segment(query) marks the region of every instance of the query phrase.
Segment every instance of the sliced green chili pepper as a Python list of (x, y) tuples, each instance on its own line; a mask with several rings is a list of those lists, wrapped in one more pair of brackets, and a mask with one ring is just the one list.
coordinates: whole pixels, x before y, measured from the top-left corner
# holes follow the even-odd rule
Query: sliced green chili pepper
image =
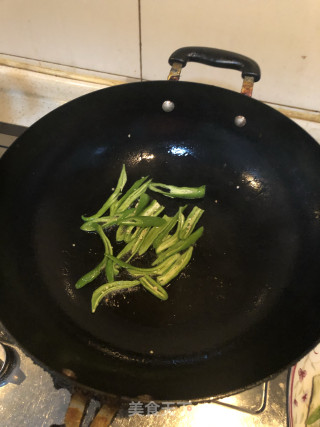
[(179, 187), (171, 185), (168, 185), (160, 183), (150, 183), (149, 186), (150, 190), (157, 192), (165, 196), (172, 198), (177, 198), (192, 199), (203, 198), (205, 195), (206, 187), (205, 185), (198, 187)]
[(121, 204), (117, 209), (117, 212), (122, 212), (124, 211), (131, 206), (131, 204), (143, 194), (147, 189), (152, 180), (149, 180), (143, 184), (138, 188), (133, 191)]
[(102, 216), (98, 218), (94, 218), (85, 222), (80, 228), (81, 230), (86, 231), (95, 231), (95, 224), (101, 224), (103, 228), (109, 227), (113, 225), (117, 224), (120, 218), (124, 219), (134, 214), (135, 210), (135, 209), (132, 208), (120, 214), (112, 216)]
[(200, 207), (195, 206), (190, 213), (185, 221), (185, 222), (179, 233), (179, 238), (182, 239), (186, 239), (193, 231), (200, 218), (204, 212), (205, 211), (199, 208)]
[[(153, 200), (148, 207), (144, 209), (141, 213), (141, 216), (151, 216), (155, 217), (159, 215), (164, 209), (164, 206), (162, 206), (155, 200)], [(136, 237), (140, 231), (140, 227), (137, 227), (133, 234), (131, 234), (135, 227), (136, 226), (126, 226), (128, 227), (124, 239), (126, 243), (127, 243)]]
[(116, 281), (102, 285), (93, 292), (91, 302), (92, 309), (92, 313), (94, 313), (95, 312), (98, 305), (105, 296), (111, 292), (122, 289), (133, 287), (139, 285), (140, 285), (140, 281), (136, 280), (132, 280), (134, 281)]
[(117, 224), (130, 225), (144, 228), (146, 227), (150, 227), (154, 226), (157, 227), (161, 226), (165, 224), (165, 220), (163, 218), (152, 216), (146, 217), (148, 216), (137, 216), (135, 217), (131, 217), (123, 219), (121, 217), (117, 222)]
[(141, 216), (157, 216), (164, 210), (164, 206), (160, 205), (156, 200), (153, 200), (149, 205), (149, 206), (144, 209), (143, 212), (140, 213)]
[(109, 227), (117, 223), (117, 222), (119, 218), (117, 217), (103, 217), (95, 219), (86, 221), (80, 228), (81, 230), (86, 231), (96, 231), (96, 225), (101, 224), (103, 228)]
[[(136, 236), (135, 243), (132, 248), (131, 251), (131, 255), (128, 260), (129, 262), (138, 251), (139, 255), (143, 254), (146, 250), (144, 248), (140, 253), (140, 249), (146, 240), (148, 235), (151, 230), (147, 228), (144, 228), (140, 230)], [(161, 227), (155, 227), (153, 228), (155, 232), (155, 233), (159, 234), (159, 231), (161, 231)], [(150, 244), (150, 236), (147, 243), (147, 245), (151, 246), (152, 242), (152, 240)], [(151, 239), (154, 240), (154, 238)], [(165, 223), (164, 226), (166, 225)]]
[(85, 221), (88, 221), (102, 216), (110, 207), (116, 200), (118, 196), (121, 192), (125, 185), (127, 180), (125, 165), (123, 165), (122, 168), (120, 176), (116, 187), (114, 191), (104, 204), (98, 211), (97, 213), (89, 217), (84, 216), (80, 217)]
[(75, 285), (76, 289), (80, 289), (81, 288), (92, 281), (99, 276), (103, 269), (105, 269), (106, 263), (106, 257), (104, 257), (102, 261), (93, 269), (84, 275), (77, 281)]
[[(120, 242), (124, 240), (125, 240), (127, 234), (128, 228), (128, 226), (124, 225), (119, 225), (116, 232), (116, 241)], [(132, 209), (130, 209), (130, 215), (125, 216), (127, 217), (130, 216), (134, 216), (136, 213), (136, 209), (134, 208)]]
[(101, 217), (96, 219), (85, 222), (80, 228), (85, 231), (95, 231), (95, 224), (99, 224), (102, 228), (106, 228), (116, 224), (117, 225), (124, 225), (136, 227), (136, 226), (144, 228), (146, 227), (159, 226), (164, 225), (165, 221), (161, 218), (154, 216), (131, 216), (125, 215), (123, 216), (105, 217)]
[(178, 235), (175, 233), (173, 236), (169, 235), (156, 249), (156, 253), (158, 254), (169, 248), (175, 244), (179, 241)]
[(136, 207), (134, 212), (135, 216), (139, 216), (147, 207), (150, 201), (150, 196), (146, 193), (145, 193), (140, 196), (139, 201)]
[(106, 235), (103, 231), (102, 227), (99, 225), (97, 225), (96, 230), (103, 242), (105, 249), (105, 255), (107, 254), (111, 254), (112, 256), (113, 250), (113, 249), (110, 241)]
[[(105, 249), (105, 256), (108, 255), (112, 255), (113, 253), (113, 249), (110, 241), (106, 235), (105, 234), (101, 226), (99, 224), (97, 227), (97, 231), (99, 235), (103, 242)], [(108, 282), (113, 282), (114, 278), (114, 271), (113, 264), (112, 260), (108, 259), (106, 263), (105, 268), (106, 275)]]
[(156, 249), (156, 254), (160, 253), (165, 250), (177, 243), (179, 239), (179, 233), (183, 226), (185, 218), (182, 212), (183, 208), (180, 207), (179, 209), (177, 225), (177, 229), (173, 235), (169, 235), (167, 239), (164, 239)]
[(146, 275), (146, 276), (139, 278), (140, 282), (146, 290), (147, 290), (157, 297), (162, 300), (166, 300), (168, 299), (168, 295), (164, 288), (158, 283), (153, 279), (150, 276)]
[[(122, 267), (128, 269), (130, 269), (142, 272), (142, 273), (146, 272), (146, 269), (148, 272), (152, 272), (156, 270), (155, 266), (147, 269), (134, 266), (124, 261), (122, 261), (119, 257), (119, 253), (116, 258), (112, 255), (107, 255), (107, 257), (111, 259), (115, 264), (117, 264)], [(134, 245), (134, 242), (133, 243)]]
[(125, 235), (126, 237), (127, 226), (123, 225), (119, 225), (116, 232), (116, 240), (117, 242), (121, 242), (124, 241)]
[[(150, 200), (150, 196), (145, 193), (140, 196), (140, 197), (139, 201), (136, 207), (129, 210), (132, 210), (132, 214), (130, 216), (138, 216), (143, 213), (143, 211), (147, 206)], [(131, 234), (131, 231), (133, 228), (132, 226), (130, 231), (127, 225), (119, 225), (119, 226), (116, 233), (116, 240), (119, 242), (125, 240), (127, 236)]]
[(179, 209), (178, 229), (179, 232), (180, 230), (183, 226), (185, 221), (185, 216), (183, 215), (183, 211), (181, 207)]
[(131, 254), (127, 261), (129, 262), (136, 254), (138, 251), (148, 232), (149, 232), (149, 228), (145, 227), (147, 228), (142, 228), (139, 233), (131, 250)]
[(157, 276), (165, 274), (171, 267), (179, 259), (180, 255), (181, 254), (175, 254), (164, 261), (155, 267), (149, 268), (134, 268), (136, 269), (127, 268), (127, 270), (131, 275), (136, 277), (140, 277), (143, 275), (148, 274), (151, 276)]
[(138, 188), (140, 188), (143, 183), (148, 179), (148, 176), (144, 177), (142, 177), (142, 178), (134, 182), (134, 183), (130, 188), (118, 201), (114, 203), (115, 208), (115, 212), (118, 210), (122, 203), (126, 201), (130, 195), (131, 196)]
[(193, 247), (191, 246), (186, 250), (174, 264), (166, 273), (157, 277), (157, 280), (160, 285), (163, 286), (167, 284), (177, 276), (187, 265), (192, 257)]
[[(139, 214), (142, 216), (157, 216), (163, 211), (164, 207), (159, 204), (156, 200), (153, 200), (148, 207), (147, 207)], [(124, 235), (124, 239), (123, 240), (128, 244), (131, 240), (135, 238), (139, 231), (140, 230), (136, 230), (132, 235), (132, 232), (136, 226), (133, 225), (129, 226), (124, 226), (127, 227)]]
[(117, 258), (120, 259), (121, 259), (126, 255), (130, 253), (132, 248), (135, 243), (135, 239), (131, 239), (122, 250), (118, 253)]
[[(119, 241), (126, 241), (127, 244), (130, 239), (132, 229), (133, 231), (134, 226), (132, 226), (120, 225), (117, 230), (116, 236), (116, 240)], [(134, 210), (134, 215), (136, 216), (143, 215), (143, 212), (146, 208), (150, 200), (150, 196), (145, 193), (140, 196), (139, 202)]]
[[(97, 289), (92, 296), (92, 313), (96, 310), (99, 303), (109, 292), (134, 286), (141, 285), (154, 295), (163, 300), (168, 299), (168, 293), (161, 287), (168, 283), (182, 271), (191, 259), (194, 243), (199, 239), (203, 232), (203, 227), (193, 231), (203, 212), (202, 208), (194, 207), (186, 219), (183, 214), (185, 207), (180, 207), (178, 212), (172, 217), (165, 216), (159, 217), (164, 208), (155, 200), (150, 203), (150, 197), (146, 192), (148, 188), (151, 190), (172, 198), (181, 198), (192, 199), (204, 197), (206, 187), (180, 187), (158, 183), (153, 183), (148, 177), (144, 177), (137, 181), (121, 196), (122, 191), (127, 181), (125, 166), (124, 164), (115, 190), (96, 214), (89, 217), (82, 217), (86, 224), (81, 225), (81, 230), (97, 232), (102, 240), (105, 248), (104, 259), (93, 269), (79, 279), (75, 286), (79, 289), (94, 280), (104, 269), (108, 282)], [(158, 255), (150, 268), (142, 268), (131, 265), (128, 261), (137, 254), (143, 255), (152, 245)], [(113, 250), (111, 242), (103, 230), (114, 225), (117, 225), (116, 240), (127, 243), (117, 256), (113, 256)], [(129, 274), (140, 279), (134, 280), (115, 281), (115, 277), (119, 272), (119, 268), (125, 268)], [(103, 216), (108, 209), (110, 210), (110, 216)], [(127, 254), (129, 258), (126, 262), (122, 260)], [(169, 233), (174, 229), (173, 235)]]
[(163, 272), (167, 270), (168, 266), (172, 265), (178, 258), (180, 256), (177, 254), (175, 254), (171, 257), (169, 257), (162, 262), (157, 265), (153, 267), (147, 268), (137, 267), (123, 261), (117, 257), (115, 257), (112, 255), (105, 255), (109, 258), (116, 264), (128, 270), (128, 272), (135, 271), (138, 273), (142, 274), (157, 275), (163, 274)]
[[(179, 216), (180, 208), (179, 210), (173, 217), (169, 217), (165, 216), (164, 217), (167, 221), (167, 226), (162, 229), (158, 236), (154, 241), (153, 246), (156, 250), (161, 243), (164, 239), (175, 226), (178, 220)], [(181, 213), (187, 206), (187, 205), (183, 207), (181, 207)]]
[(139, 248), (138, 253), (140, 256), (142, 255), (153, 245), (154, 241), (161, 232), (166, 225), (158, 227), (152, 227), (148, 232), (144, 239)]
[(109, 282), (113, 282), (115, 274), (114, 267), (112, 260), (108, 259), (106, 265), (105, 270), (108, 283)]
[[(130, 226), (132, 231), (128, 230), (128, 232), (130, 231), (130, 239), (127, 235), (125, 236), (128, 241), (134, 240), (139, 236), (140, 232), (143, 229), (140, 227)], [(128, 227), (129, 229), (129, 225)]]
[(134, 233), (135, 227), (133, 226), (123, 226), (126, 227), (125, 236), (124, 234), (124, 239), (123, 239), (125, 243), (129, 243), (133, 238), (134, 240)]
[(165, 260), (166, 258), (184, 250), (189, 248), (192, 245), (200, 238), (203, 233), (204, 228), (200, 227), (194, 232), (186, 239), (178, 242), (160, 255), (152, 264), (153, 266), (158, 264)]

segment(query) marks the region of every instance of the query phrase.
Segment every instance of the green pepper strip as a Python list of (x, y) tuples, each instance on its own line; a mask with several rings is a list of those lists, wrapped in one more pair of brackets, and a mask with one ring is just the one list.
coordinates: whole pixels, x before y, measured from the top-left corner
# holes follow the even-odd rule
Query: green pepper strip
[[(132, 209), (132, 214), (126, 216), (138, 216), (143, 213), (143, 211), (147, 206), (150, 200), (150, 196), (145, 193), (140, 196), (140, 198), (138, 203), (136, 207), (137, 208)], [(121, 241), (125, 240), (125, 238), (127, 235), (127, 230), (129, 226), (125, 225), (120, 225), (117, 229), (116, 236), (116, 241), (120, 242)]]
[(161, 227), (152, 227), (148, 232), (145, 238), (141, 244), (139, 248), (138, 253), (140, 256), (144, 254), (150, 247), (159, 234), (163, 229), (166, 225), (165, 225)]
[(144, 288), (157, 297), (162, 300), (166, 300), (168, 299), (168, 295), (165, 289), (158, 283), (153, 279), (149, 276), (147, 275), (139, 279)]
[(102, 271), (106, 266), (106, 262), (107, 260), (105, 256), (102, 261), (93, 269), (84, 275), (76, 282), (75, 286), (76, 290), (81, 288), (92, 281), (99, 276)]
[(139, 216), (147, 207), (150, 201), (150, 196), (147, 194), (145, 193), (140, 196), (139, 201), (135, 208), (135, 216)]
[(180, 207), (179, 210), (178, 228), (179, 231), (183, 226), (185, 221), (185, 216), (183, 214), (183, 208)]
[(121, 192), (125, 185), (127, 180), (126, 170), (125, 169), (125, 165), (123, 165), (122, 168), (120, 176), (116, 187), (114, 191), (104, 204), (98, 211), (97, 213), (89, 217), (83, 216), (81, 217), (84, 221), (88, 221), (97, 218), (101, 217), (110, 207), (116, 200), (118, 196)]
[(200, 218), (204, 212), (205, 211), (199, 208), (200, 207), (195, 206), (190, 213), (185, 221), (185, 223), (179, 233), (179, 238), (182, 239), (186, 239), (193, 231)]
[(117, 220), (120, 218), (118, 217), (100, 217), (102, 218), (92, 219), (94, 220), (89, 220), (83, 223), (80, 229), (84, 231), (96, 231), (96, 225), (101, 223), (103, 227), (109, 227), (117, 223)]
[[(141, 212), (141, 216), (153, 216), (153, 217), (157, 216), (164, 210), (164, 206), (162, 206), (155, 200), (153, 200), (147, 208), (146, 208)], [(133, 234), (131, 234), (135, 226), (127, 226), (127, 228), (124, 239), (125, 242), (128, 243), (133, 239), (136, 238), (140, 230), (138, 226)]]
[(98, 224), (102, 226), (102, 228), (106, 228), (116, 224), (117, 225), (126, 225), (136, 227), (142, 227), (142, 228), (155, 226), (159, 226), (164, 225), (165, 221), (161, 218), (153, 216), (130, 216), (124, 215), (126, 216), (114, 217), (102, 217), (92, 220), (85, 222), (80, 228), (85, 231), (95, 231), (95, 225), (93, 224)]
[(165, 220), (163, 218), (150, 216), (149, 217), (145, 216), (137, 216), (135, 217), (131, 217), (123, 219), (121, 217), (117, 222), (117, 224), (131, 225), (133, 226), (142, 227), (142, 228), (155, 226), (157, 227), (161, 226), (165, 224)]
[(144, 254), (150, 247), (153, 243), (156, 238), (161, 231), (162, 227), (153, 227), (147, 231), (149, 232), (147, 233), (138, 250), (138, 253), (140, 256)]
[(132, 280), (134, 281), (116, 281), (102, 285), (93, 292), (91, 301), (92, 313), (94, 313), (95, 312), (98, 305), (105, 296), (109, 293), (118, 290), (133, 287), (139, 285), (140, 285), (140, 281), (136, 280)]
[[(135, 242), (131, 250), (131, 254), (128, 260), (127, 261), (129, 262), (137, 252), (141, 255), (145, 252), (145, 248), (144, 250), (140, 252), (141, 247), (144, 243), (147, 238), (148, 235), (151, 230), (147, 228), (145, 228), (140, 230), (136, 237)], [(147, 244), (150, 248), (152, 242), (156, 236), (155, 234), (155, 237), (150, 239), (149, 237)], [(161, 230), (161, 226), (159, 227), (153, 227), (154, 231), (155, 229), (158, 235)], [(166, 226), (166, 222), (163, 226), (163, 227)], [(151, 244), (150, 242), (151, 239)]]
[(133, 226), (123, 226), (127, 228), (126, 229), (123, 241), (128, 244), (130, 241), (134, 239), (133, 234), (135, 234), (131, 232), (136, 228)]
[(131, 250), (131, 254), (127, 261), (129, 262), (135, 255), (138, 251), (146, 236), (150, 229), (148, 228), (142, 228), (139, 233)]
[(109, 259), (108, 259), (105, 270), (108, 283), (109, 282), (113, 282), (114, 280), (115, 273), (114, 268), (113, 262)]
[(129, 209), (121, 214), (120, 214), (113, 216), (104, 216), (87, 221), (80, 227), (81, 230), (86, 231), (96, 231), (95, 226), (95, 224), (102, 224), (102, 228), (106, 228), (118, 223), (119, 219), (124, 219), (131, 215), (133, 215), (135, 210), (134, 208), (130, 209)]
[(202, 198), (205, 196), (206, 186), (204, 185), (197, 187), (179, 187), (171, 185), (168, 185), (160, 183), (150, 183), (149, 187), (151, 191), (157, 192), (165, 196), (172, 198), (176, 198), (193, 199)]
[(175, 244), (179, 241), (179, 234), (181, 229), (182, 229), (185, 219), (185, 218), (182, 212), (183, 208), (180, 207), (179, 210), (177, 225), (177, 228), (175, 232), (172, 236), (170, 234), (167, 239), (164, 239), (160, 245), (156, 248), (156, 252), (157, 254), (162, 252)]
[(192, 257), (193, 248), (192, 246), (188, 248), (186, 252), (184, 252), (171, 268), (165, 273), (164, 274), (157, 277), (157, 280), (160, 285), (163, 286), (167, 284), (177, 276), (187, 265)]
[(116, 240), (117, 242), (121, 242), (124, 241), (126, 235), (127, 227), (128, 226), (123, 225), (119, 225), (116, 232)]
[(103, 242), (105, 249), (105, 255), (107, 254), (111, 254), (112, 256), (113, 249), (110, 241), (103, 231), (102, 227), (99, 225), (97, 225), (96, 230), (97, 232), (101, 238)]
[(132, 248), (135, 243), (136, 239), (131, 239), (122, 250), (118, 253), (117, 258), (120, 259), (124, 257), (126, 255), (131, 252)]
[(105, 255), (103, 260), (92, 270), (87, 273), (78, 280), (75, 286), (78, 290), (95, 279), (101, 272), (105, 268), (108, 281), (113, 281), (114, 274), (113, 271), (113, 264), (111, 260), (106, 258), (106, 252), (112, 255), (113, 251), (110, 241), (104, 233), (101, 227), (97, 224), (94, 225), (94, 231), (97, 231), (101, 238), (103, 242), (105, 249)]
[(153, 200), (148, 207), (147, 207), (141, 212), (141, 216), (157, 216), (163, 211), (164, 207), (165, 206), (160, 205), (156, 200)]
[(171, 236), (163, 241), (156, 250), (157, 255), (158, 254), (171, 247), (176, 244), (179, 240), (178, 236), (176, 233), (172, 236)]
[[(119, 209), (124, 202), (134, 193), (143, 185), (148, 178), (148, 176), (144, 177), (143, 177), (135, 182), (127, 192), (119, 199), (119, 203), (117, 207)], [(144, 193), (144, 192), (142, 192), (141, 195), (142, 197)], [(134, 200), (138, 198), (139, 196), (134, 198)], [(145, 199), (142, 198), (143, 203)], [(141, 198), (140, 196), (140, 200), (139, 203), (141, 202)]]
[(162, 262), (167, 258), (177, 253), (189, 248), (192, 245), (200, 238), (203, 233), (204, 228), (200, 227), (194, 232), (186, 239), (178, 242), (160, 255), (152, 264), (152, 266), (154, 266)]
[(176, 254), (168, 258), (162, 263), (157, 266), (159, 268), (141, 268), (140, 271), (136, 269), (127, 268), (127, 270), (132, 276), (139, 277), (142, 275), (148, 274), (152, 276), (159, 276), (165, 274), (175, 263), (180, 257), (182, 255), (178, 254)]
[(178, 220), (178, 211), (173, 217), (169, 217), (165, 215), (163, 217), (167, 222), (166, 226), (165, 226), (154, 241), (153, 243), (153, 247), (156, 249), (167, 236), (172, 229), (173, 229), (176, 224)]
[(154, 275), (158, 275), (162, 274), (166, 270), (170, 263), (171, 263), (175, 262), (178, 258), (177, 254), (175, 254), (171, 257), (169, 257), (163, 262), (156, 266), (148, 268), (143, 268), (134, 266), (117, 258), (112, 255), (105, 255), (109, 258), (116, 264), (128, 270), (132, 271), (136, 271), (137, 273)]
[(135, 212), (135, 208), (131, 208), (129, 209), (128, 209), (124, 212), (115, 214), (115, 215), (102, 216), (98, 218), (95, 218), (86, 222), (84, 225), (88, 224), (99, 223), (108, 225), (112, 225), (118, 221), (120, 219), (124, 219), (131, 216), (134, 216)]
[(130, 207), (130, 205), (144, 193), (145, 193), (148, 188), (148, 187), (152, 180), (151, 179), (147, 181), (138, 188), (133, 191), (117, 208), (117, 213), (123, 212), (124, 211)]
[(110, 209), (110, 212), (112, 215), (117, 212), (118, 209), (123, 202), (136, 190), (145, 182), (148, 177), (142, 177), (142, 178), (134, 182), (133, 184), (119, 200), (114, 203)]
[(166, 220), (167, 218), (167, 226), (163, 228), (161, 232), (155, 240), (152, 246), (156, 249), (161, 244), (178, 222), (180, 213), (181, 213), (186, 209), (187, 205), (184, 206), (179, 208), (179, 209), (176, 214), (172, 217), (163, 216)]
[[(97, 224), (97, 231), (99, 235), (103, 242), (105, 249), (105, 258), (106, 256), (107, 255), (112, 255), (113, 253), (113, 249), (110, 241), (106, 235), (105, 234), (101, 226)], [(106, 275), (108, 282), (113, 282), (114, 280), (114, 272), (113, 263), (109, 258), (106, 263), (105, 269)]]

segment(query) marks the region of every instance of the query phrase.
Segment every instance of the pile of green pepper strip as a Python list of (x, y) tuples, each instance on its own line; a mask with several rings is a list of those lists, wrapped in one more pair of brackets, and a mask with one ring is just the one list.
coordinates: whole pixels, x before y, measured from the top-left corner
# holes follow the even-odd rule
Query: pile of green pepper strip
[[(147, 177), (143, 177), (135, 182), (123, 195), (122, 192), (127, 181), (125, 165), (123, 165), (116, 188), (96, 214), (88, 217), (82, 216), (84, 222), (80, 229), (89, 232), (96, 232), (100, 237), (104, 246), (104, 257), (98, 265), (79, 279), (75, 285), (78, 290), (95, 279), (104, 271), (107, 281), (93, 292), (91, 303), (93, 314), (99, 304), (109, 293), (119, 290), (141, 285), (152, 294), (162, 300), (168, 299), (168, 295), (163, 286), (171, 282), (188, 264), (192, 256), (193, 246), (203, 233), (203, 226), (193, 231), (204, 211), (195, 205), (187, 217), (183, 213), (188, 206), (180, 207), (177, 213), (172, 217), (165, 215), (159, 216), (164, 209), (156, 200), (152, 200), (146, 191), (150, 190), (172, 198), (181, 198), (192, 199), (203, 198), (205, 194), (205, 186), (197, 187), (179, 187), (158, 183), (154, 183)], [(132, 258), (145, 254), (150, 248), (156, 252), (156, 258), (149, 268), (136, 267), (130, 263)], [(116, 241), (126, 244), (115, 257), (111, 243), (105, 232), (108, 228), (116, 226)], [(124, 269), (133, 280), (115, 280), (120, 270)], [(109, 211), (109, 215), (105, 214)]]

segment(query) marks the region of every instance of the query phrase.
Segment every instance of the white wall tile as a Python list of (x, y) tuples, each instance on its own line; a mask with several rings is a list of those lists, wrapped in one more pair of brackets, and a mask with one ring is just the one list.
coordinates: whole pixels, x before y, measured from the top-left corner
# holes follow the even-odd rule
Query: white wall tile
[(140, 78), (139, 35), (139, 23), (138, 0), (10, 0), (1, 0), (0, 5), (0, 53), (6, 54), (71, 66), (114, 74), (136, 77)]
[[(320, 110), (320, 49), (319, 45), (320, 35), (320, 0), (174, 0), (141, 0), (142, 56), (143, 79), (165, 79), (169, 71), (168, 58), (175, 49), (190, 45), (209, 46), (234, 51), (251, 57), (259, 63), (262, 71), (262, 80), (255, 85), (254, 96), (260, 100), (307, 109)], [(219, 85), (234, 90), (239, 90), (241, 86), (240, 73), (230, 70), (213, 69), (199, 64), (190, 64), (183, 70), (182, 79)]]

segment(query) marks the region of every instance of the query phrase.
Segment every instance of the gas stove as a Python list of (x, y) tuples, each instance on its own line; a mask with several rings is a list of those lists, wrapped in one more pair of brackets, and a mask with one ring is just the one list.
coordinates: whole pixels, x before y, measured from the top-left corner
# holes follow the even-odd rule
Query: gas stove
[[(289, 370), (285, 370), (274, 378), (244, 392), (219, 400), (209, 400), (203, 403), (193, 405), (186, 401), (182, 402), (164, 402), (151, 404), (127, 402), (121, 405), (110, 426), (114, 427), (139, 426), (171, 426), (176, 427), (190, 425), (211, 426), (215, 425), (224, 426), (285, 426), (287, 417), (286, 413), (287, 385)], [(0, 375), (0, 426), (13, 427), (25, 425), (36, 427), (45, 427), (61, 425), (65, 425), (65, 417), (74, 391), (69, 384), (61, 384), (53, 372), (45, 370), (34, 361), (31, 357), (27, 356), (0, 323), (0, 367), (3, 360)], [(81, 427), (90, 426), (96, 414), (101, 406), (101, 402), (94, 396), (88, 399)], [(106, 423), (101, 425), (110, 425)]]

